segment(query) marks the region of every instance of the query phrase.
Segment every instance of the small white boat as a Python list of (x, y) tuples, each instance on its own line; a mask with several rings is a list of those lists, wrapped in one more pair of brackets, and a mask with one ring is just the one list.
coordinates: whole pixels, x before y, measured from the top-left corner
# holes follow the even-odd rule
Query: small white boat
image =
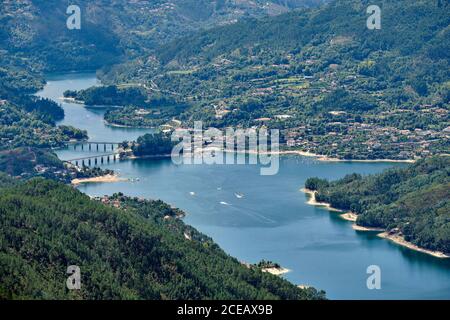
[(244, 198), (244, 194), (240, 193), (235, 193), (235, 196), (239, 199), (240, 199)]
[(192, 196), (195, 196), (196, 195), (195, 192), (190, 192), (191, 197)]

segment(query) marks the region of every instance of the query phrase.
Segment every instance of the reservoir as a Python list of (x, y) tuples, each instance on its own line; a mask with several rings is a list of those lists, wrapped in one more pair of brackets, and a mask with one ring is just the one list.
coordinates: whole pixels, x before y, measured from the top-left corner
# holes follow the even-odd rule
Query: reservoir
[[(283, 276), (294, 284), (311, 286), (325, 290), (329, 299), (450, 299), (450, 259), (440, 259), (399, 246), (387, 240), (378, 238), (375, 233), (357, 232), (351, 228), (351, 223), (343, 220), (336, 214), (325, 209), (308, 205), (306, 195), (300, 191), (307, 178), (315, 176), (330, 179), (338, 179), (350, 173), (372, 174), (400, 164), (384, 163), (320, 162), (312, 158), (296, 156), (283, 156), (280, 160), (280, 169), (278, 175), (261, 177), (258, 165), (174, 165), (170, 159), (156, 160), (129, 160), (107, 164), (101, 167), (112, 169), (130, 181), (107, 184), (80, 185), (78, 189), (86, 194), (98, 196), (121, 192), (127, 195), (162, 200), (185, 211), (187, 215), (184, 221), (214, 239), (227, 253), (243, 262), (256, 263), (263, 259), (277, 262), (290, 271)], [(77, 90), (99, 84), (94, 74), (66, 74), (49, 77), (47, 85), (38, 95), (52, 99), (62, 104), (65, 111), (65, 119), (60, 123), (87, 130), (91, 141), (117, 142), (132, 140), (152, 130), (111, 127), (104, 123), (103, 118), (106, 108), (87, 108), (80, 104), (68, 103), (61, 100), (64, 90)], [(381, 270), (381, 290), (369, 290), (365, 282), (369, 276), (365, 271), (372, 265), (380, 266)], [(57, 155), (63, 160), (79, 157), (80, 151), (60, 150)]]

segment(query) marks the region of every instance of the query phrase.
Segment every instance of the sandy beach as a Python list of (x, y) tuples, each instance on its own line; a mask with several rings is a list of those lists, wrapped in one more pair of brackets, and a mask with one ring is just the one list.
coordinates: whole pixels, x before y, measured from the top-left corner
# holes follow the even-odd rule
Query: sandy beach
[(111, 183), (123, 181), (126, 181), (126, 179), (120, 178), (116, 175), (106, 175), (104, 176), (95, 177), (89, 178), (77, 179), (73, 179), (71, 182), (72, 185), (77, 185), (87, 183)]
[(352, 226), (353, 230), (357, 231), (370, 232), (383, 232), (386, 230), (382, 228), (365, 227), (354, 224)]
[(121, 128), (136, 129), (155, 129), (155, 127), (145, 126), (133, 126), (123, 125), (107, 122), (109, 121), (103, 120), (104, 124), (111, 127)]
[(266, 272), (277, 276), (280, 276), (289, 272), (290, 272), (290, 270), (285, 268), (279, 267), (281, 268), (264, 268), (263, 267), (262, 272)]
[(307, 289), (308, 289), (312, 286), (306, 285), (298, 285), (297, 287), (304, 290)]
[[(274, 154), (283, 155), (297, 155), (316, 158), (316, 160), (326, 162), (350, 162), (373, 163), (415, 163), (416, 160), (407, 159), (407, 160), (383, 159), (363, 160), (359, 160), (332, 158), (327, 156), (299, 150), (285, 150), (281, 151), (273, 152), (270, 151), (266, 152), (250, 151), (246, 151), (246, 153), (251, 154), (271, 154), (276, 155)], [(227, 152), (232, 152), (232, 150), (227, 150)]]
[(344, 211), (331, 207), (332, 206), (328, 203), (322, 202), (318, 202), (316, 199), (316, 195), (315, 197), (316, 192), (305, 188), (302, 188), (301, 191), (305, 193), (309, 196), (309, 201), (308, 199), (307, 204), (320, 207), (323, 207), (330, 211), (338, 212), (342, 212)]
[(348, 213), (342, 214), (339, 216), (343, 219), (348, 221), (355, 222), (357, 221), (357, 215), (355, 213), (349, 212)]
[(438, 258), (450, 258), (450, 256), (445, 254), (442, 252), (429, 250), (427, 249), (421, 248), (405, 240), (403, 236), (396, 234), (389, 234), (388, 232), (384, 232), (379, 234), (378, 233), (378, 237), (392, 241), (397, 244), (408, 248), (417, 251), (431, 255)]
[[(314, 158), (318, 161), (327, 162), (345, 162), (380, 163), (415, 163), (415, 160), (397, 160), (389, 159), (367, 160), (349, 160), (333, 158), (308, 152), (297, 150), (292, 150), (272, 152), (273, 151), (262, 152), (255, 150), (242, 150), (244, 151), (237, 150), (223, 149), (215, 147), (208, 146), (206, 147), (202, 147), (201, 150), (195, 150), (189, 154), (185, 154), (184, 156), (191, 156), (194, 154), (204, 153), (207, 154), (214, 152), (233, 153), (239, 154), (258, 155), (297, 155), (301, 156)], [(106, 125), (114, 127), (120, 127), (129, 128), (129, 127), (120, 125), (112, 124), (105, 122)], [(144, 157), (129, 156), (128, 158), (131, 159), (144, 158)], [(328, 206), (325, 204), (321, 204), (317, 203), (313, 205)], [(171, 157), (171, 155), (164, 155), (161, 157)], [(143, 129), (146, 127), (138, 127)], [(159, 158), (159, 156), (155, 156), (153, 157)], [(151, 156), (146, 158), (153, 158)], [(335, 209), (334, 209), (334, 211), (340, 211)], [(333, 210), (332, 208), (329, 210)]]
[(387, 163), (414, 163), (417, 161), (409, 159), (405, 160), (385, 159), (362, 160), (352, 159), (346, 159), (332, 158), (327, 156), (299, 150), (284, 150), (286, 151), (282, 151), (276, 152), (281, 155), (286, 155), (293, 154), (308, 157), (313, 157), (317, 159), (315, 160), (326, 162), (350, 162), (381, 163)]
[(363, 160), (353, 159), (354, 160), (346, 159), (330, 158), (326, 156), (322, 156), (318, 155), (317, 158), (318, 161), (329, 162), (344, 162), (365, 163), (414, 163), (417, 161), (415, 160), (408, 159), (406, 160), (384, 159)]
[[(412, 159), (404, 160), (384, 159), (362, 160), (355, 160), (345, 159), (331, 158), (327, 156), (299, 150), (294, 150), (270, 151), (262, 152), (255, 150), (248, 150), (240, 151), (228, 149), (222, 149), (223, 152), (228, 153), (239, 153), (255, 155), (255, 154), (268, 155), (297, 155), (301, 156), (314, 158), (318, 161), (327, 162), (350, 162), (373, 163), (414, 163), (417, 161)], [(220, 148), (216, 148), (204, 147), (202, 152), (206, 152), (215, 151), (217, 152), (221, 150)]]

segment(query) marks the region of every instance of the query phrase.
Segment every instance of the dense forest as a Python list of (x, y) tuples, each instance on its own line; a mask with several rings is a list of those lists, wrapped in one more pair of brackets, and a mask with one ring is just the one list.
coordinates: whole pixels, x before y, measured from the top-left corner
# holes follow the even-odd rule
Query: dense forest
[(63, 162), (53, 153), (47, 150), (29, 147), (24, 147), (5, 151), (0, 151), (0, 171), (8, 174), (12, 176), (19, 176), (23, 174), (29, 175), (34, 172), (36, 166), (51, 167), (57, 170), (60, 170), (64, 168)]
[[(246, 266), (226, 254), (206, 237), (187, 227), (180, 221), (173, 222), (178, 212), (171, 212), (170, 207), (160, 202), (139, 201), (125, 200), (120, 209), (114, 208), (93, 200), (74, 189), (49, 180), (37, 179), (16, 185), (0, 174), (2, 186), (0, 194), (0, 214), (2, 222), (0, 228), (0, 298), (5, 299), (322, 299), (325, 293), (310, 289), (303, 290), (283, 279)], [(78, 265), (81, 270), (81, 290), (70, 291), (66, 288), (67, 270), (68, 265)], [(183, 232), (196, 233), (187, 239)]]
[(142, 91), (144, 90), (136, 87), (119, 88), (116, 86), (103, 86), (99, 87), (94, 87), (84, 90), (78, 91), (68, 91), (64, 92), (64, 97), (68, 98), (72, 98), (85, 104), (91, 106), (95, 105), (118, 106), (123, 106), (132, 105), (140, 107), (146, 106), (147, 95)]
[(17, 59), (12, 65), (31, 58), (34, 70), (56, 71), (73, 70), (94, 70), (122, 60), (127, 57), (136, 57), (143, 53), (150, 52), (159, 45), (184, 35), (213, 26), (232, 23), (241, 18), (250, 17), (259, 17), (269, 14), (279, 14), (298, 7), (321, 4), (322, 0), (293, 0), (287, 1), (247, 0), (237, 1), (220, 0), (174, 0), (138, 1), (116, 0), (108, 2), (100, 0), (79, 0), (76, 4), (81, 8), (81, 30), (69, 30), (66, 26), (66, 21), (69, 16), (66, 11), (71, 2), (66, 0), (26, 1), (6, 1), (0, 7), (0, 23), (2, 27), (0, 34), (0, 47), (9, 51), (8, 56), (14, 55)]
[(444, 156), (422, 160), (405, 168), (390, 169), (380, 174), (365, 176), (355, 174), (349, 175), (340, 180), (331, 182), (323, 179), (311, 178), (306, 181), (305, 187), (316, 192), (316, 201), (330, 203), (332, 207), (353, 212), (358, 215), (357, 224), (368, 227), (378, 227), (389, 230), (398, 228), (406, 240), (426, 249), (436, 250), (446, 253), (450, 253), (450, 157)]
[(115, 173), (111, 170), (107, 169), (102, 169), (98, 167), (77, 167), (69, 163), (61, 161), (53, 151), (49, 149), (32, 147), (20, 147), (18, 148), (0, 151), (0, 172), (7, 174), (17, 179), (26, 180), (36, 177), (40, 177), (69, 184), (74, 179), (88, 178), (102, 176)]
[(153, 134), (147, 134), (138, 138), (136, 142), (132, 147), (133, 154), (136, 156), (165, 156), (170, 155), (175, 144), (175, 143), (171, 141), (171, 136), (163, 133), (158, 132)]
[[(104, 116), (105, 121), (110, 124), (130, 127), (153, 128), (161, 129), (168, 128), (170, 129), (174, 127), (173, 119), (189, 107), (189, 106), (182, 102), (181, 103), (175, 100), (165, 98), (159, 99), (157, 98), (148, 102), (147, 106), (143, 108), (137, 107), (132, 105), (124, 107), (112, 109), (107, 111)], [(178, 123), (176, 120), (174, 124)]]
[[(54, 105), (46, 100), (32, 100), (35, 101), (41, 101), (29, 107), (37, 109), (33, 110), (28, 109), (26, 105), (19, 105), (6, 101), (0, 104), (0, 150), (11, 149), (30, 146), (46, 148), (59, 147), (63, 146), (65, 142), (72, 140), (83, 140), (87, 139), (87, 132), (70, 126), (56, 126), (54, 122), (55, 116), (50, 113), (52, 109), (47, 107)], [(42, 113), (39, 106), (45, 109)]]
[(111, 85), (109, 86), (98, 86), (89, 88), (85, 90), (75, 91), (69, 90), (64, 93), (64, 97), (73, 99), (78, 102), (90, 106), (109, 106), (116, 107), (107, 111), (104, 118), (107, 122), (116, 125), (135, 127), (158, 127), (167, 123), (174, 117), (181, 113), (189, 107), (183, 100), (175, 96), (162, 95), (156, 92), (149, 92), (148, 89), (141, 86), (132, 85), (122, 86)]

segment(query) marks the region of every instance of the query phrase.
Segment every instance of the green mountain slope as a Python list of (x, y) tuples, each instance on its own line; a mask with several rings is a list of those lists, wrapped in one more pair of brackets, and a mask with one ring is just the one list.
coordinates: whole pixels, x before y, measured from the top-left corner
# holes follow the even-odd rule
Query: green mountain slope
[[(30, 146), (47, 148), (60, 147), (66, 142), (72, 139), (83, 140), (87, 138), (87, 132), (68, 126), (56, 126), (52, 119), (53, 117), (50, 106), (56, 105), (55, 111), (63, 110), (53, 102), (45, 100), (34, 100), (28, 104), (15, 104), (6, 101), (0, 105), (0, 151), (20, 147), (26, 147)], [(46, 108), (43, 113), (39, 109), (40, 104), (42, 108)], [(27, 105), (31, 108), (27, 111)], [(30, 99), (26, 96), (26, 100)]]
[(122, 54), (131, 55), (150, 50), (161, 44), (197, 30), (223, 24), (232, 23), (241, 18), (262, 16), (269, 14), (278, 14), (300, 6), (318, 4), (321, 0), (260, 1), (196, 0), (177, 0), (137, 1), (115, 0), (110, 1), (92, 0), (81, 0), (76, 3), (81, 9), (81, 30), (67, 30), (66, 21), (69, 16), (66, 12), (68, 6), (75, 3), (65, 0), (31, 0), (29, 1), (2, 1), (0, 8), (0, 21), (2, 28), (0, 35), (0, 48), (23, 57), (32, 57), (46, 70), (94, 69), (118, 60)]
[[(23, 146), (24, 143), (10, 140), (28, 140), (37, 135), (32, 133), (19, 133), (19, 138), (11, 134), (20, 130), (33, 131), (37, 127), (43, 131), (51, 130), (39, 124), (31, 128), (27, 118), (42, 120), (49, 122), (61, 119), (64, 115), (62, 109), (48, 102), (31, 98), (27, 95), (41, 88), (44, 84), (44, 72), (59, 72), (71, 70), (93, 70), (151, 52), (160, 45), (176, 38), (204, 28), (233, 23), (242, 18), (278, 14), (298, 7), (319, 4), (321, 0), (259, 1), (200, 0), (142, 1), (114, 0), (110, 1), (94, 0), (81, 0), (76, 3), (81, 9), (81, 30), (69, 30), (66, 26), (66, 21), (69, 16), (66, 12), (68, 6), (75, 3), (67, 0), (27, 0), (19, 1), (5, 0), (0, 3), (0, 81), (0, 113), (10, 112), (10, 104), (2, 105), (9, 102), (18, 108), (35, 114), (22, 113), (12, 109), (16, 124), (20, 123), (21, 129), (6, 127), (2, 122), (0, 129), (2, 144), (0, 148)], [(8, 120), (13, 116), (8, 115), (4, 117)], [(39, 133), (37, 139), (41, 139)]]
[[(238, 48), (265, 48), (288, 51), (293, 49), (304, 50), (304, 47), (312, 42), (316, 45), (330, 45), (330, 41), (338, 37), (351, 37), (351, 39), (341, 39), (340, 44), (345, 45), (355, 41), (362, 52), (347, 54), (362, 58), (374, 51), (383, 50), (399, 50), (401, 55), (414, 55), (418, 53), (425, 53), (434, 58), (449, 58), (448, 52), (444, 49), (449, 44), (446, 36), (449, 19), (445, 11), (448, 3), (430, 0), (408, 1), (404, 0), (396, 1), (383, 1), (379, 3), (367, 1), (343, 0), (338, 0), (314, 10), (302, 10), (275, 17), (256, 20), (249, 20), (229, 26), (214, 29), (190, 36), (188, 41), (177, 40), (159, 50), (163, 62), (169, 61), (175, 58), (179, 60), (186, 59), (194, 60), (199, 58), (210, 59), (221, 54), (226, 54)], [(381, 30), (376, 31), (370, 30), (366, 27), (366, 21), (369, 16), (365, 11), (370, 4), (380, 5), (382, 26)], [(433, 50), (425, 50), (431, 44)]]
[[(227, 255), (207, 237), (199, 233), (176, 218), (179, 212), (159, 201), (124, 200), (120, 210), (102, 204), (72, 188), (51, 181), (38, 179), (10, 188), (2, 188), (0, 194), (0, 298), (5, 299), (314, 299), (323, 298), (323, 293), (319, 293), (313, 289), (303, 290), (278, 277), (264, 273), (254, 268), (249, 268)], [(66, 290), (67, 268), (70, 264), (81, 267), (81, 280), (82, 286), (80, 291)], [(1, 183), (12, 184), (0, 176)], [(185, 233), (189, 234), (190, 241), (186, 238)]]
[[(264, 125), (285, 130), (286, 141), (291, 137), (297, 146), (307, 151), (339, 158), (353, 159), (406, 158), (422, 157), (430, 154), (449, 153), (448, 134), (442, 131), (449, 127), (450, 77), (449, 55), (450, 49), (448, 2), (429, 0), (411, 1), (403, 0), (371, 1), (337, 0), (316, 9), (300, 10), (274, 17), (246, 20), (232, 25), (215, 28), (174, 41), (158, 49), (156, 53), (113, 68), (103, 77), (105, 81), (117, 83), (138, 83), (147, 87), (149, 96), (163, 93), (170, 97), (186, 100), (192, 107), (177, 117), (189, 126), (195, 120), (202, 120), (205, 126), (219, 127)], [(367, 15), (366, 10), (369, 5), (379, 4), (383, 16), (381, 30), (369, 30), (366, 26)], [(126, 112), (116, 110), (118, 120)], [(114, 121), (114, 112), (108, 117)]]
[[(158, 57), (163, 73), (175, 68), (195, 70), (187, 83), (178, 77), (166, 73), (157, 83), (173, 85), (171, 90), (180, 93), (199, 87), (194, 94), (206, 88), (206, 99), (254, 93), (255, 87), (277, 89), (275, 93), (288, 95), (290, 88), (273, 87), (275, 80), (280, 80), (313, 76), (331, 89), (342, 88), (374, 101), (379, 105), (388, 104), (393, 107), (402, 104), (412, 105), (423, 97), (438, 99), (448, 103), (447, 95), (441, 95), (447, 87), (444, 83), (449, 80), (449, 29), (450, 19), (444, 8), (439, 6), (437, 1), (428, 0), (416, 1), (383, 1), (380, 5), (382, 12), (382, 29), (374, 31), (366, 27), (368, 1), (339, 0), (315, 10), (305, 10), (267, 19), (243, 21), (239, 24), (218, 28), (174, 42), (160, 49)], [(329, 107), (319, 104), (313, 104), (313, 98), (323, 98), (319, 92), (301, 104), (310, 105), (325, 109)], [(411, 96), (397, 96), (393, 88), (406, 91), (407, 87), (411, 89)], [(383, 93), (388, 97), (379, 100), (374, 97)], [(309, 87), (320, 85), (317, 79)], [(240, 90), (225, 91), (233, 86)], [(355, 83), (351, 83), (351, 75), (356, 77)], [(255, 85), (247, 84), (254, 79)], [(346, 109), (345, 105), (335, 107)], [(218, 89), (216, 94), (211, 93)]]
[(316, 196), (317, 201), (329, 202), (335, 208), (352, 211), (358, 215), (357, 224), (368, 227), (378, 227), (389, 230), (398, 228), (406, 240), (427, 249), (450, 253), (450, 157), (434, 157), (416, 163), (405, 168), (388, 170), (380, 174), (365, 177), (354, 174), (337, 181), (330, 182), (315, 178), (309, 179), (306, 183), (306, 188), (317, 191)]

